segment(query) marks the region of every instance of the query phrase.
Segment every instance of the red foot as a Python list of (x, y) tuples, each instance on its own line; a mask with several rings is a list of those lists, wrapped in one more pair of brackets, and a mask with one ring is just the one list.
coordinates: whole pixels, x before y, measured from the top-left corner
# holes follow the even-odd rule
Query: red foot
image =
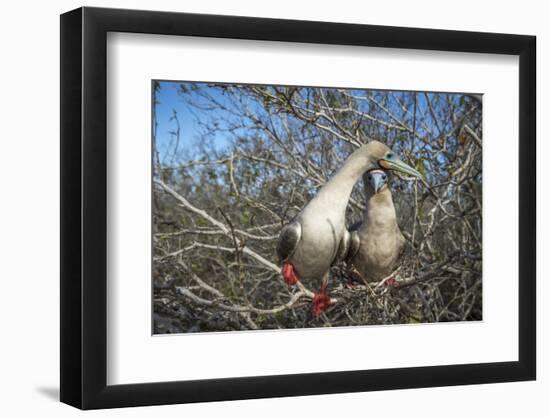
[(293, 265), (289, 263), (284, 263), (282, 267), (282, 272), (281, 272), (285, 281), (288, 285), (295, 285), (298, 281), (298, 277), (296, 273), (295, 269)]
[(395, 286), (397, 284), (397, 280), (393, 277), (391, 277), (384, 281), (384, 285), (387, 286)]
[(331, 304), (331, 299), (327, 294), (324, 288), (322, 288), (319, 293), (315, 293), (313, 300), (313, 304), (312, 309), (314, 314), (317, 319), (322, 312), (326, 310)]

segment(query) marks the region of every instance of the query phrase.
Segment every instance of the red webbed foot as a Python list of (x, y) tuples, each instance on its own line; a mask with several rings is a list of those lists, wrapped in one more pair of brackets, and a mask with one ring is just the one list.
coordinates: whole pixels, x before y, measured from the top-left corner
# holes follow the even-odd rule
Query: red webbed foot
[(326, 310), (331, 304), (331, 300), (330, 296), (326, 292), (326, 288), (322, 287), (319, 292), (314, 294), (312, 309), (314, 314), (317, 319), (322, 312)]
[(298, 277), (295, 269), (293, 265), (289, 263), (284, 263), (282, 267), (282, 272), (281, 272), (285, 281), (288, 285), (295, 285), (298, 281)]
[(384, 285), (390, 287), (398, 286), (397, 285), (397, 280), (393, 277), (389, 277), (384, 281)]

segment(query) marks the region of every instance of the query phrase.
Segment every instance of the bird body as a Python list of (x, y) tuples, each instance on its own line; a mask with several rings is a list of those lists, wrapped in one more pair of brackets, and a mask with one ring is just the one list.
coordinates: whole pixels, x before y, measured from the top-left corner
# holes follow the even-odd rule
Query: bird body
[[(380, 170), (368, 173), (365, 179), (365, 186), (367, 197), (367, 204), (362, 223), (356, 226), (351, 233), (359, 242), (359, 246), (354, 254), (350, 255), (349, 262), (365, 282), (378, 281), (389, 276), (394, 270), (401, 254), (405, 241), (399, 227), (391, 192), (386, 180), (386, 174)], [(383, 175), (383, 185), (378, 182)]]
[(328, 278), (328, 272), (341, 250), (342, 241), (347, 234), (345, 220), (345, 211), (354, 185), (369, 166), (369, 161), (363, 156), (365, 145), (353, 153), (335, 175), (320, 189), (318, 193), (304, 208), (293, 221), (283, 228), (280, 235), (277, 251), (281, 261), (292, 264), (296, 273), (300, 279), (307, 280), (318, 279), (325, 285)]
[(353, 186), (360, 176), (360, 171), (356, 177), (349, 177), (349, 181), (339, 181), (338, 173), (332, 180), (341, 188), (334, 190), (330, 181), (298, 216), (296, 221), (300, 223), (302, 230), (301, 244), (296, 248), (292, 261), (296, 268), (300, 277), (307, 280), (321, 277), (328, 271), (330, 267), (338, 258), (341, 246), (346, 244), (345, 238), (347, 234), (345, 219), (345, 210), (350, 197)]

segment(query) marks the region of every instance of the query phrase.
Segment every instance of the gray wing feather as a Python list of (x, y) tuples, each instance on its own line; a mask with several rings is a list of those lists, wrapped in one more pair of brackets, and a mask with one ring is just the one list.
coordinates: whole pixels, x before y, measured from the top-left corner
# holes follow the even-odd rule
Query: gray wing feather
[(277, 254), (281, 263), (289, 259), (295, 252), (302, 235), (302, 228), (300, 223), (296, 221), (288, 224), (283, 227), (280, 233), (277, 248)]
[(350, 232), (350, 240), (349, 247), (347, 252), (346, 261), (353, 259), (358, 252), (360, 247), (360, 238), (358, 232), (354, 230)]
[(350, 233), (359, 230), (362, 225), (362, 221), (358, 221), (350, 226), (348, 230), (349, 230)]
[(344, 260), (347, 258), (350, 243), (350, 239), (351, 235), (350, 234), (346, 229), (339, 244), (338, 250), (335, 258), (333, 264)]

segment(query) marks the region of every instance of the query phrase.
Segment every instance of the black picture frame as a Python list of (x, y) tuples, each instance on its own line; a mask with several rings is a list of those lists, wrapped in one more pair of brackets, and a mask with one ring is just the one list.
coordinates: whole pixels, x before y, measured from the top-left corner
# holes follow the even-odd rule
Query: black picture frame
[[(531, 36), (302, 21), (96, 8), (85, 7), (61, 15), (61, 359), (61, 401), (79, 408), (88, 409), (336, 393), (532, 380), (536, 378), (536, 58), (536, 38)], [(505, 362), (265, 376), (107, 386), (107, 314), (106, 310), (107, 288), (106, 258), (107, 228), (107, 180), (106, 41), (108, 32), (121, 32), (312, 43), (515, 55), (519, 57), (519, 294), (519, 361)]]

